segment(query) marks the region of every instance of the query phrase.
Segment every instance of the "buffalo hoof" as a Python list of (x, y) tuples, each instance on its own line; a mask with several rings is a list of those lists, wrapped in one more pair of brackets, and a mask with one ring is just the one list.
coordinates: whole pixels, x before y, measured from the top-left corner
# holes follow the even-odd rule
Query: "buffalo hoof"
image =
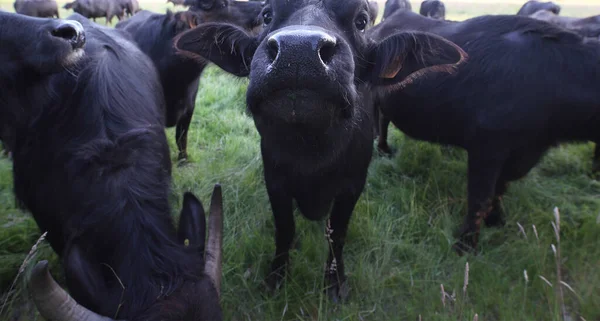
[(183, 167), (190, 163), (187, 157), (188, 156), (183, 157), (179, 156), (181, 157), (178, 157), (177, 164), (178, 167)]
[(285, 270), (284, 268), (280, 268), (271, 272), (266, 278), (264, 282), (267, 292), (271, 293), (271, 294), (279, 290), (283, 283), (285, 279)]
[(345, 303), (349, 297), (350, 289), (348, 282), (344, 276), (339, 282), (336, 275), (331, 275), (330, 274), (328, 283), (329, 285), (325, 290), (330, 300), (334, 303), (338, 304)]
[(455, 252), (460, 256), (462, 256), (468, 254), (476, 254), (477, 242), (475, 236), (470, 236), (466, 235), (461, 237), (460, 238), (452, 247)]
[(502, 210), (493, 210), (484, 220), (486, 226), (491, 227), (502, 227), (506, 225), (505, 215), (504, 214)]

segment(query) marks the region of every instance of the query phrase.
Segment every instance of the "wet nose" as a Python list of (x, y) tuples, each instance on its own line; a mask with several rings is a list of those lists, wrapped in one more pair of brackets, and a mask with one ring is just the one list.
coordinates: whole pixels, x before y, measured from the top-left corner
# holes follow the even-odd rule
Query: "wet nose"
[(337, 41), (335, 37), (322, 30), (316, 29), (287, 30), (283, 29), (269, 37), (267, 43), (268, 53), (272, 64), (276, 63), (280, 60), (286, 60), (293, 57), (304, 60), (302, 64), (310, 64), (314, 67), (323, 68), (327, 69), (335, 54)]
[(69, 42), (73, 49), (78, 49), (83, 47), (86, 41), (85, 37), (85, 33), (83, 27), (79, 22), (67, 20), (68, 21), (61, 21), (57, 27), (51, 32), (54, 37), (61, 38)]

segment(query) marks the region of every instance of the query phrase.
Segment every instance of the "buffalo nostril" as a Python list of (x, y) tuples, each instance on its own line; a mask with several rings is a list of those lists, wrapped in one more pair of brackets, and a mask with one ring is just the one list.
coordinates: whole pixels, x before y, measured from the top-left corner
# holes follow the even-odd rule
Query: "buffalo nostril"
[(64, 21), (57, 27), (51, 32), (54, 37), (61, 38), (69, 42), (73, 49), (78, 49), (83, 47), (85, 43), (85, 34), (84, 30), (82, 26), (79, 22), (75, 21)]
[(328, 65), (331, 61), (332, 60), (336, 50), (336, 44), (335, 39), (331, 38), (323, 38), (320, 44), (320, 47), (318, 51), (319, 56), (322, 62), (326, 65)]
[(267, 42), (267, 53), (272, 63), (273, 62), (275, 61), (278, 55), (279, 51), (279, 42), (277, 38), (275, 37), (270, 37)]

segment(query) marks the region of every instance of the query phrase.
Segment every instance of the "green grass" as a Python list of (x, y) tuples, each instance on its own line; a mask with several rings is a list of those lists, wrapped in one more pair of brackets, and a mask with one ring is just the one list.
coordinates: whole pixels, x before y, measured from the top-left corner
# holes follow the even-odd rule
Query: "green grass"
[[(190, 165), (173, 168), (173, 214), (177, 216), (183, 192), (190, 190), (207, 202), (214, 183), (220, 182), (224, 187), (225, 212), (224, 259), (222, 305), (226, 320), (456, 320), (472, 320), (476, 313), (480, 320), (562, 320), (560, 311), (563, 304), (571, 320), (600, 320), (600, 183), (589, 178), (593, 144), (566, 145), (553, 149), (525, 179), (512, 184), (504, 200), (509, 222), (504, 229), (483, 229), (480, 255), (459, 257), (451, 250), (454, 231), (462, 220), (466, 210), (466, 153), (460, 150), (411, 140), (393, 128), (390, 143), (399, 150), (392, 159), (375, 157), (370, 168), (368, 182), (349, 227), (345, 257), (351, 290), (350, 302), (342, 305), (332, 304), (322, 293), (323, 269), (327, 254), (323, 223), (310, 222), (298, 216), (297, 232), (301, 242), (300, 249), (292, 251), (291, 274), (286, 284), (272, 296), (263, 291), (262, 283), (274, 251), (273, 220), (263, 180), (258, 135), (251, 120), (245, 112), (244, 97), (247, 81), (234, 78), (214, 67), (209, 67), (203, 75), (189, 138)], [(0, 294), (0, 305), (7, 299), (1, 320), (38, 320), (27, 296), (23, 274), (19, 277), (10, 296), (6, 294), (17, 276), (19, 267), (41, 233), (30, 215), (15, 209), (12, 190), (11, 162), (0, 157)], [(450, 18), (488, 13), (515, 13), (518, 3), (501, 4), (484, 1), (480, 5), (446, 1)], [(575, 293), (564, 287), (564, 301), (554, 292), (558, 288), (556, 263), (550, 244), (557, 244), (551, 224), (555, 205), (561, 209), (561, 280), (569, 284)], [(47, 244), (43, 243), (26, 265), (30, 268), (38, 259), (51, 259), (54, 275), (62, 281), (60, 263)], [(142, 2), (142, 6), (157, 11), (164, 11), (164, 4)], [(173, 129), (168, 129), (172, 160), (176, 158)], [(441, 283), (449, 295), (455, 294), (454, 299), (446, 298), (444, 307), (441, 297)], [(470, 265), (467, 290), (463, 293), (466, 262)], [(562, 4), (566, 12), (576, 12), (579, 7)], [(0, 2), (2, 8), (11, 10), (11, 3)], [(517, 223), (524, 227), (527, 237), (521, 233)], [(554, 287), (548, 286), (539, 276), (550, 281)], [(538, 239), (533, 232), (533, 224), (537, 227)], [(527, 269), (528, 283), (523, 277)], [(600, 12), (597, 2), (595, 12)]]

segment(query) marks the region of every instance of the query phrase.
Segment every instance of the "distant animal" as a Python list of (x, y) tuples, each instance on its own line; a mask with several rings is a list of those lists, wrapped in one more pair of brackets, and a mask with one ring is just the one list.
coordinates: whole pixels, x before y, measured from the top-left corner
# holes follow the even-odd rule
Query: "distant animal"
[(378, 16), (379, 10), (379, 5), (377, 1), (369, 1), (369, 14), (371, 18), (369, 21), (370, 22), (370, 26), (373, 26), (375, 23)]
[(167, 3), (170, 3), (168, 2), (175, 4), (173, 5), (178, 5), (185, 6), (186, 4), (185, 5), (185, 0), (167, 0)]
[[(600, 89), (600, 41), (588, 40), (554, 25), (521, 16), (482, 16), (455, 23), (430, 19), (407, 11), (399, 11), (383, 23), (376, 26), (368, 32), (368, 36), (376, 40), (409, 30), (434, 33), (454, 42), (468, 53), (468, 59), (459, 70), (451, 74), (436, 74), (411, 82), (403, 88), (391, 91), (380, 100), (379, 107), (383, 116), (380, 128), (379, 149), (390, 153), (387, 143), (387, 127), (390, 121), (405, 134), (416, 139), (461, 147), (468, 151), (468, 213), (459, 232), (459, 241), (454, 248), (460, 253), (475, 249), (481, 225), (503, 225), (505, 221), (501, 206), (501, 200), (510, 182), (523, 177), (536, 165), (549, 148), (561, 142), (580, 141), (593, 141), (600, 144)], [(600, 153), (597, 147), (594, 159), (594, 170), (600, 170)]]
[(139, 4), (138, 0), (117, 0), (121, 7), (123, 11), (123, 16), (129, 17), (132, 16), (141, 10)]
[(55, 0), (18, 0), (14, 2), (14, 8), (17, 13), (34, 17), (54, 17), (59, 18), (58, 6)]
[(185, 4), (189, 6), (189, 10), (198, 14), (202, 22), (229, 22), (238, 25), (251, 32), (257, 34), (262, 28), (262, 19), (261, 12), (263, 8), (262, 2), (254, 1), (220, 0), (186, 0)]
[(301, 213), (310, 220), (323, 220), (330, 214), (327, 225), (327, 234), (330, 249), (325, 278), (329, 296), (335, 301), (346, 298), (348, 291), (342, 254), (350, 218), (364, 187), (372, 153), (373, 127), (371, 87), (400, 87), (420, 76), (425, 76), (432, 70), (444, 70), (461, 60), (462, 50), (441, 37), (422, 33), (398, 33), (380, 41), (374, 41), (365, 35), (370, 19), (367, 0), (334, 0), (324, 1), (302, 0), (267, 0), (263, 11), (264, 31), (256, 36), (251, 36), (244, 30), (226, 23), (213, 23), (203, 24), (182, 34), (174, 44), (182, 54), (194, 59), (208, 59), (231, 74), (250, 79), (246, 99), (247, 105), (261, 138), (261, 149), (266, 187), (275, 221), (275, 255), (266, 282), (274, 290), (284, 278), (289, 258), (289, 251), (295, 236), (294, 199)]
[(65, 9), (71, 9), (75, 12), (80, 14), (85, 17), (90, 18), (95, 22), (96, 18), (100, 18), (102, 17), (106, 18), (106, 24), (112, 23), (112, 20), (115, 16), (120, 22), (123, 18), (124, 13), (122, 4), (115, 0), (76, 0), (73, 2), (67, 3), (62, 7)]
[(600, 15), (597, 15), (584, 18), (579, 18), (560, 16), (548, 10), (541, 10), (529, 16), (535, 19), (546, 21), (550, 22), (577, 33), (584, 37), (595, 38), (600, 37)]
[(222, 203), (220, 186), (214, 189), (208, 225), (210, 233), (205, 247), (206, 226), (202, 204), (190, 192), (184, 195), (180, 223), (176, 232), (169, 203), (171, 162), (164, 128), (162, 91), (154, 65), (121, 31), (96, 25), (77, 13), (69, 17), (72, 21), (31, 18), (16, 14), (0, 13), (4, 28), (0, 36), (0, 92), (0, 112), (14, 114), (16, 143), (13, 152), (14, 192), (32, 214), (41, 231), (46, 231), (48, 242), (61, 259), (69, 295), (57, 285), (48, 273), (47, 263), (41, 262), (34, 268), (28, 287), (32, 298), (44, 319), (68, 321), (121, 319), (134, 321), (153, 320), (175, 321), (222, 320), (219, 302), (222, 248)]
[(534, 0), (530, 0), (525, 3), (519, 10), (516, 15), (529, 16), (540, 10), (547, 10), (552, 12), (557, 15), (561, 14), (560, 13), (561, 7), (553, 2), (542, 2)]
[(409, 0), (386, 0), (382, 21), (384, 20), (396, 11), (399, 10), (407, 10), (411, 11), (412, 10), (412, 6)]
[(446, 11), (445, 6), (443, 2), (439, 0), (424, 0), (421, 4), (419, 13), (424, 16), (439, 20), (444, 20)]

